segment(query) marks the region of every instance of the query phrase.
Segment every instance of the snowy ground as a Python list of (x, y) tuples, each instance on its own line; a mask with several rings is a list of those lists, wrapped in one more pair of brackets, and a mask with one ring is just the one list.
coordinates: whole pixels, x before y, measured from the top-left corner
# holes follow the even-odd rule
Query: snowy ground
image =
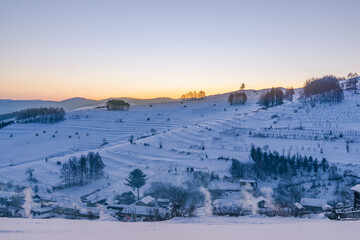
[(0, 218), (0, 239), (5, 240), (58, 240), (70, 239), (75, 240), (79, 239), (94, 240), (127, 239), (125, 240), (138, 239), (174, 240), (195, 239), (243, 239), (250, 240), (254, 239), (299, 240), (325, 239), (327, 240), (350, 239), (358, 239), (358, 230), (360, 227), (360, 222), (347, 221), (341, 222), (322, 219), (309, 220), (305, 219), (259, 218), (214, 218), (193, 220), (185, 219), (177, 219), (166, 222), (139, 222), (135, 223), (107, 222), (79, 220), (51, 219), (47, 220), (29, 219), (18, 219)]

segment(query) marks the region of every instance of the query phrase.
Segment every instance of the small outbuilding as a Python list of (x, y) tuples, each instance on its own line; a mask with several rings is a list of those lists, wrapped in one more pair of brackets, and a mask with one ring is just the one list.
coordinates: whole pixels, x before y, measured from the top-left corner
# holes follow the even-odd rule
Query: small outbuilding
[(350, 189), (354, 192), (354, 209), (360, 209), (360, 184), (356, 185)]

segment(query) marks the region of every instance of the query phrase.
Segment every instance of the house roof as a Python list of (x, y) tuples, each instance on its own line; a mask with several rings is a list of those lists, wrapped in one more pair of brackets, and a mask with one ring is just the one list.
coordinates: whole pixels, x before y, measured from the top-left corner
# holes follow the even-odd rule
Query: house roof
[(221, 190), (236, 191), (240, 190), (240, 185), (236, 183), (227, 182), (217, 181), (211, 181), (208, 186), (209, 190)]
[(241, 206), (242, 204), (240, 200), (230, 199), (217, 199), (213, 201), (213, 205), (218, 207), (223, 206), (229, 206), (227, 207), (234, 206)]
[(293, 205), (295, 205), (297, 209), (304, 209), (304, 207), (299, 203), (297, 202)]
[(261, 196), (257, 198), (256, 199), (257, 204), (258, 203), (262, 201), (269, 202), (269, 200), (262, 196)]
[(134, 214), (148, 216), (154, 215), (156, 211), (161, 217), (165, 217), (166, 213), (166, 209), (157, 207), (138, 206), (136, 205), (127, 205), (122, 211), (123, 214), (130, 214), (128, 215)]
[(243, 183), (256, 183), (256, 180), (243, 179), (239, 179), (238, 182)]
[(350, 189), (353, 191), (358, 192), (360, 193), (360, 184), (358, 184), (356, 185)]
[(146, 205), (147, 205), (152, 202), (156, 200), (154, 198), (150, 196), (147, 196), (143, 198), (138, 201), (139, 202), (141, 202), (145, 204)]
[(307, 198), (301, 198), (301, 205), (311, 207), (321, 207), (325, 205), (327, 205), (327, 200), (323, 199)]

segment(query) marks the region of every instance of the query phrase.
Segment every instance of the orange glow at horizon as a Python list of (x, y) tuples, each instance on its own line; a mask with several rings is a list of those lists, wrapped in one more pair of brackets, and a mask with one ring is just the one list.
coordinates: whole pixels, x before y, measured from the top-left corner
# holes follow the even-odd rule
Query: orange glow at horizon
[[(0, 88), (0, 99), (27, 100), (42, 100), (59, 101), (75, 97), (79, 97), (96, 100), (100, 100), (110, 98), (117, 98), (121, 97), (128, 98), (147, 99), (169, 97), (169, 98), (178, 99), (183, 94), (190, 91), (197, 91), (204, 90), (207, 96), (231, 92), (239, 90), (239, 89), (242, 82), (240, 80), (238, 84), (218, 84), (218, 86), (205, 88), (198, 86), (197, 87), (185, 86), (177, 88), (159, 89), (154, 90), (149, 88), (147, 91), (146, 83), (138, 89), (133, 86), (126, 88), (120, 86), (108, 87), (112, 84), (106, 85), (102, 84), (89, 86), (82, 86), (75, 82), (73, 86), (70, 86), (66, 84), (58, 84), (62, 82), (42, 82), (40, 83), (29, 81), (27, 82), (23, 82), (21, 87), (17, 84), (8, 83), (7, 88)], [(268, 84), (248, 84), (244, 81), (246, 88), (256, 90), (274, 87), (290, 87), (285, 85), (280, 86)], [(303, 86), (300, 84), (298, 85), (290, 85), (295, 88)]]

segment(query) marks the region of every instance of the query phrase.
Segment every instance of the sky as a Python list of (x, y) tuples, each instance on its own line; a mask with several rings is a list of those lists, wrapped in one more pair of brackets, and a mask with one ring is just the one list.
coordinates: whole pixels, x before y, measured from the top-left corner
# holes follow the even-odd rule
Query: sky
[(189, 0), (173, 1), (143, 0), (114, 1), (106, 0), (64, 0), (60, 1), (48, 0), (0, 0), (0, 99), (31, 99), (60, 100), (73, 97), (84, 97), (92, 99), (102, 99), (112, 97), (125, 97), (144, 98), (167, 97), (178, 98), (184, 92), (204, 90), (208, 95), (238, 90), (242, 82), (248, 89), (259, 89), (271, 87), (301, 87), (308, 78), (332, 74), (338, 76), (345, 76), (350, 72), (360, 72), (360, 0)]

